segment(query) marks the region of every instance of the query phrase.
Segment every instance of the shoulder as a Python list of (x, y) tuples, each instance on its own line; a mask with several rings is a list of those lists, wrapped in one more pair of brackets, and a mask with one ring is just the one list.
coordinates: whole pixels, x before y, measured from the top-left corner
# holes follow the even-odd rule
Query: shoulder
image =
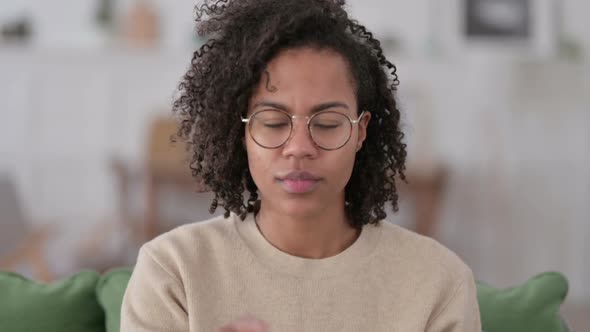
[(239, 219), (235, 214), (231, 214), (229, 218), (225, 218), (222, 216), (214, 217), (207, 220), (183, 225), (163, 234), (144, 244), (140, 251), (140, 256), (146, 255), (171, 274), (180, 275), (185, 271), (187, 265), (198, 263), (203, 264), (212, 259), (213, 256), (221, 254), (228, 249), (231, 245), (236, 243), (236, 237), (235, 222)]
[(234, 222), (237, 217), (234, 213), (227, 218), (220, 216), (214, 217), (207, 220), (192, 223), (180, 226), (165, 233), (160, 235), (147, 243), (146, 245), (155, 250), (164, 251), (168, 249), (190, 247), (197, 245), (202, 245), (204, 241), (208, 243), (212, 243), (232, 235), (235, 230)]
[(464, 282), (472, 279), (473, 275), (471, 270), (458, 255), (432, 238), (423, 236), (387, 221), (383, 221), (376, 227), (382, 227), (382, 237), (379, 248), (380, 260), (396, 268), (420, 284), (437, 288), (457, 288)]
[(386, 221), (379, 223), (382, 237), (379, 243), (378, 258), (374, 266), (385, 278), (380, 279), (388, 281), (381, 285), (388, 292), (395, 294), (394, 298), (403, 302), (415, 304), (421, 313), (426, 308), (428, 312), (427, 321), (428, 331), (439, 331), (445, 330), (453, 324), (461, 323), (464, 329), (475, 330), (480, 328), (470, 329), (479, 325), (479, 313), (475, 281), (471, 270), (458, 255), (433, 239), (415, 233)]

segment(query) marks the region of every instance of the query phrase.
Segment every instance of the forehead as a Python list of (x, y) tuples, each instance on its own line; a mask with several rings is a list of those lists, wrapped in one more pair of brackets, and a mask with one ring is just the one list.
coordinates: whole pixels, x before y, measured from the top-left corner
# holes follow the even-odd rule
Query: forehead
[(275, 56), (267, 65), (254, 92), (252, 99), (263, 98), (281, 99), (281, 102), (298, 104), (303, 102), (320, 103), (329, 100), (339, 100), (350, 102), (355, 99), (352, 76), (345, 59), (340, 54), (328, 49), (316, 49), (308, 47), (284, 50)]

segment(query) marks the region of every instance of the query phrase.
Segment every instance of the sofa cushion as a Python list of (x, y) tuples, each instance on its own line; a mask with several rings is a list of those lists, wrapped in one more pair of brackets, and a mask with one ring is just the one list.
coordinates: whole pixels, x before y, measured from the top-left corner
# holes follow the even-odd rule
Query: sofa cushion
[(25, 332), (60, 332), (64, 331), (73, 332), (104, 332), (104, 314), (96, 300), (95, 291), (96, 285), (100, 277), (98, 273), (90, 271), (82, 271), (70, 277), (51, 284), (41, 284), (11, 272), (0, 272), (0, 331)]
[(483, 332), (520, 332), (524, 331), (547, 332), (566, 332), (567, 328), (561, 319), (559, 314), (560, 306), (564, 301), (568, 291), (568, 282), (564, 276), (556, 272), (546, 272), (530, 279), (523, 284), (516, 287), (505, 289), (497, 289), (478, 281), (477, 287)]
[(96, 287), (96, 292), (98, 300), (106, 315), (106, 332), (118, 332), (120, 324), (120, 314), (123, 296), (131, 275), (131, 268), (120, 268), (109, 271), (102, 276)]

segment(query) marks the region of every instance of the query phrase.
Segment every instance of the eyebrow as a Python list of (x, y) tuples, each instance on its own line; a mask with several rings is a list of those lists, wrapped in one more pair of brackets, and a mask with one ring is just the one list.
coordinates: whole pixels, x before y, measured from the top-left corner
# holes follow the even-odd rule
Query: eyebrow
[[(333, 101), (331, 102), (327, 102), (316, 105), (311, 109), (311, 114), (316, 113), (327, 109), (339, 107), (349, 109), (348, 105), (342, 102)], [(261, 107), (270, 107), (289, 112), (289, 107), (283, 104), (275, 102), (262, 100), (262, 101), (258, 102), (253, 105), (253, 109)]]

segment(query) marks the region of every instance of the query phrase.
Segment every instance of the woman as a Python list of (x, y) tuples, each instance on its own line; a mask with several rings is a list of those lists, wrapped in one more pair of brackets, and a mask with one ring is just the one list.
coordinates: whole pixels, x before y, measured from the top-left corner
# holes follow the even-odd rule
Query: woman
[(197, 7), (199, 33), (212, 38), (194, 56), (173, 107), (181, 119), (179, 136), (187, 141), (194, 176), (203, 180), (215, 194), (211, 212), (221, 205), (226, 215), (206, 221), (182, 226), (143, 245), (123, 301), (121, 331), (480, 331), (480, 320), (472, 272), (458, 257), (434, 241), (384, 221), (386, 202), (397, 210), (396, 176), (404, 179), (406, 152), (400, 125), (400, 115), (394, 95), (398, 81), (394, 66), (384, 58), (379, 42), (364, 27), (348, 17), (342, 0), (235, 0)]

